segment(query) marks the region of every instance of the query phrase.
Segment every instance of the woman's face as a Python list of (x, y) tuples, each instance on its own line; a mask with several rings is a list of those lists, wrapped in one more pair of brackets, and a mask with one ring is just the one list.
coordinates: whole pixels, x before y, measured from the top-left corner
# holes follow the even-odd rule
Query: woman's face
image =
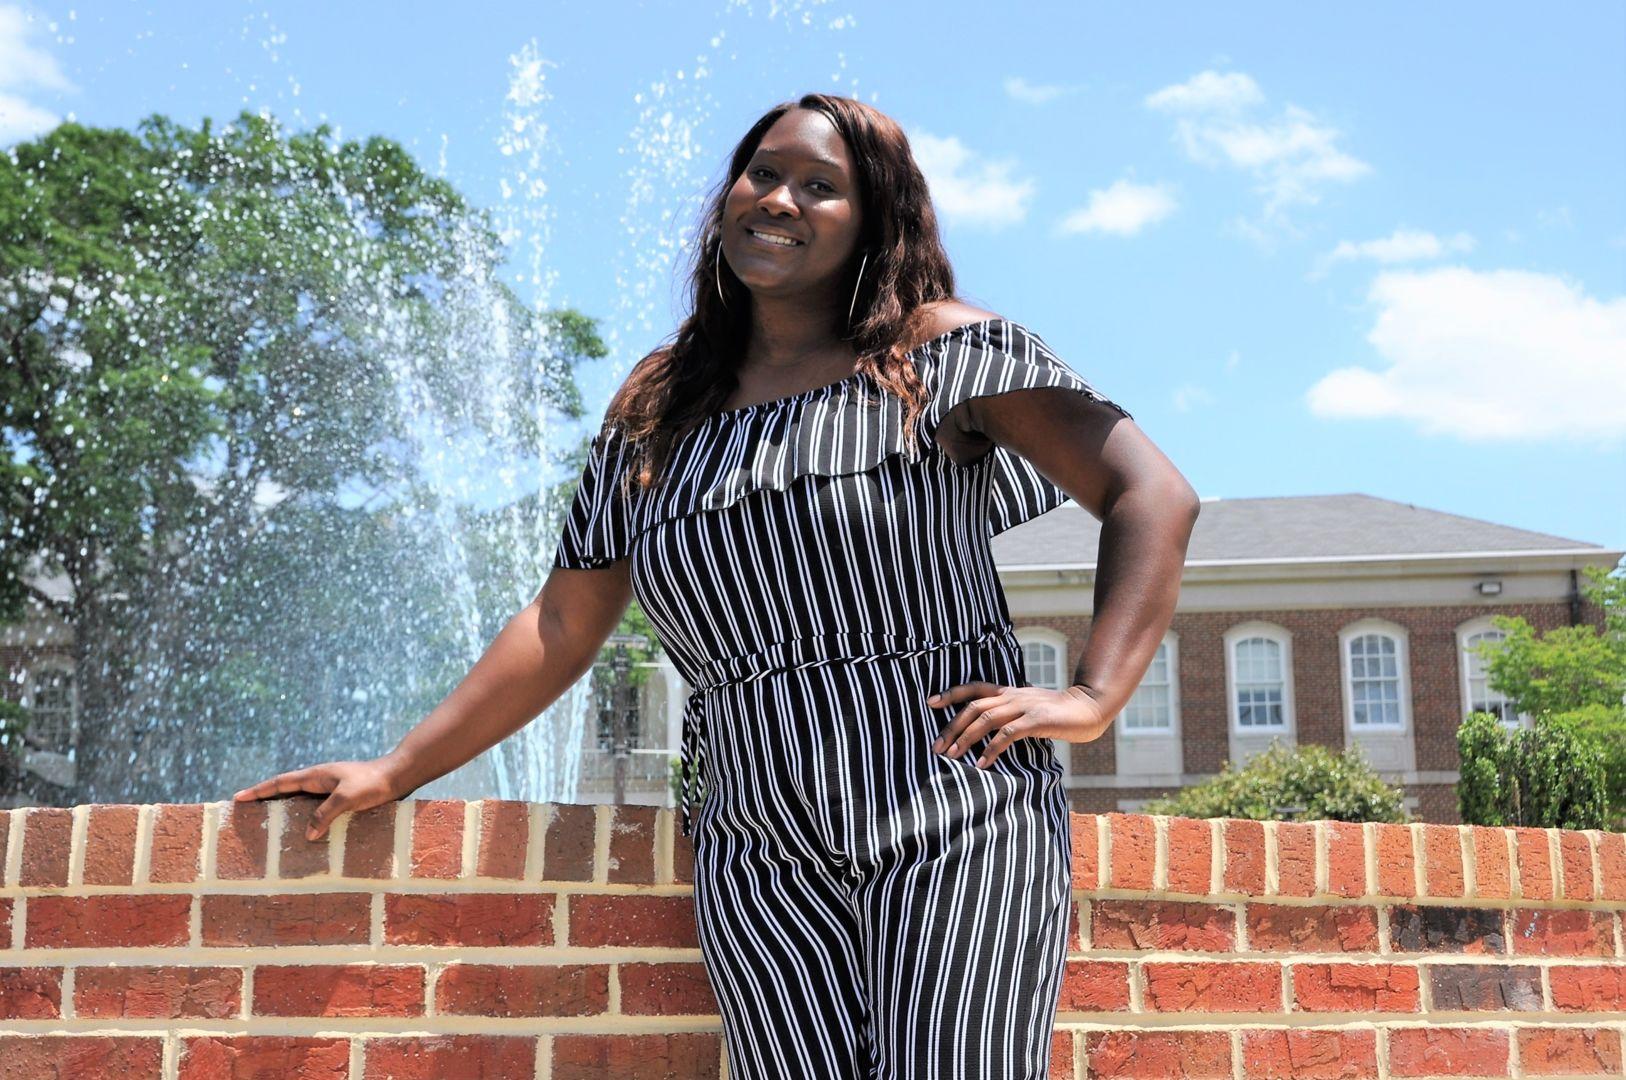
[[(862, 223), (857, 177), (846, 144), (833, 124), (821, 112), (794, 108), (779, 118), (764, 134), (759, 145), (726, 196), (723, 215), (722, 250), (729, 267), (757, 296), (792, 295), (828, 289), (838, 283), (856, 248)], [(798, 242), (787, 247), (752, 236), (753, 228), (789, 237)]]

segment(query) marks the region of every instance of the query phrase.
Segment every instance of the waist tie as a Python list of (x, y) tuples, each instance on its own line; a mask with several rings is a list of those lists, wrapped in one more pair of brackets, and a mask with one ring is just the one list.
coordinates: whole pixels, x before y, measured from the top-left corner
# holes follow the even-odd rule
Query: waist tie
[(1002, 638), (1020, 655), (1019, 643), (1009, 622), (988, 625), (971, 637), (932, 642), (908, 635), (860, 632), (845, 632), (809, 636), (776, 643), (761, 650), (710, 661), (701, 666), (683, 710), (679, 776), (682, 788), (680, 815), (682, 836), (691, 836), (691, 805), (706, 758), (706, 737), (699, 717), (705, 696), (722, 687), (752, 682), (769, 676), (839, 662), (861, 663), (917, 656), (955, 646), (980, 645)]

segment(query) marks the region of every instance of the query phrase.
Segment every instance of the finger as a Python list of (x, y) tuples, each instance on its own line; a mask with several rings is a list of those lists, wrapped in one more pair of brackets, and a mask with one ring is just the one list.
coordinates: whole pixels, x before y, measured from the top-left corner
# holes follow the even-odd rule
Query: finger
[(288, 789), (280, 786), (285, 783), (293, 781), (297, 778), (301, 778), (311, 770), (307, 769), (284, 773), (240, 791), (234, 795), (234, 800), (242, 801), (264, 798)]
[(314, 841), (321, 838), (335, 817), (342, 812), (349, 799), (340, 795), (336, 791), (319, 805), (314, 814), (306, 835), (307, 840)]
[[(956, 703), (999, 692), (999, 685), (987, 682), (974, 682), (953, 686), (926, 699), (928, 705), (935, 709), (951, 708)], [(976, 715), (976, 711), (968, 706), (952, 716), (950, 721), (940, 732), (933, 744), (934, 751), (943, 752), (961, 728), (972, 721)]]
[[(1020, 706), (1009, 706), (997, 700), (979, 699), (974, 705), (978, 714), (953, 737), (944, 753), (951, 758), (959, 758), (979, 741), (997, 728), (1021, 715)], [(974, 706), (967, 706), (966, 712), (971, 712)]]
[(982, 755), (977, 759), (976, 764), (979, 768), (986, 768), (1018, 739), (1028, 737), (1034, 733), (1033, 724), (1018, 718), (1009, 722), (1000, 727), (989, 742)]

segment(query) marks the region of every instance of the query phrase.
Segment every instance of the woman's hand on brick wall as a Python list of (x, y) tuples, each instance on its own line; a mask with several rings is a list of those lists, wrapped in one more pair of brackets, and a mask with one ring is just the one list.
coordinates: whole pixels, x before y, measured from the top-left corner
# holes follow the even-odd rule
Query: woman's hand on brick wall
[(388, 759), (330, 762), (284, 773), (235, 793), (232, 800), (241, 802), (299, 793), (325, 794), (329, 797), (319, 805), (307, 829), (307, 839), (313, 841), (321, 838), (336, 817), (341, 813), (362, 811), (400, 798), (403, 793), (396, 791), (396, 774)]

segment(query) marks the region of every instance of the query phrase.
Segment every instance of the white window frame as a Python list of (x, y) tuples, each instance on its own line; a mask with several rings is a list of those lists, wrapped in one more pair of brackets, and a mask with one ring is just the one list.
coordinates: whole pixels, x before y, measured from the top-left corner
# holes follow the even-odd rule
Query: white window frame
[[(1124, 739), (1158, 738), (1179, 740), (1182, 734), (1178, 668), (1178, 637), (1170, 630), (1160, 643), (1152, 663), (1156, 663), (1158, 653), (1164, 654), (1166, 669), (1168, 673), (1168, 725), (1161, 728), (1135, 728), (1127, 725), (1125, 713), (1146, 684), (1144, 677), (1131, 696), (1130, 703), (1126, 705), (1113, 725)], [(1148, 673), (1153, 668), (1149, 664)]]
[[(1071, 684), (1071, 673), (1068, 663), (1068, 639), (1065, 633), (1041, 626), (1029, 626), (1016, 629), (1015, 634), (1020, 646), (1024, 649), (1024, 669), (1030, 684), (1060, 691)], [(1054, 648), (1057, 657), (1055, 678), (1049, 682), (1035, 679), (1033, 671), (1028, 668), (1025, 652), (1028, 645), (1038, 645)], [(1071, 756), (1074, 742), (1052, 737), (1051, 741), (1056, 755), (1062, 767), (1064, 787), (1069, 787), (1073, 774)]]
[[(1459, 625), (1456, 634), (1456, 649), (1459, 673), (1460, 713), (1458, 723), (1474, 710), (1472, 684), (1474, 676), (1471, 665), (1481, 658), (1469, 652), (1470, 639), (1481, 634), (1495, 635), (1505, 639), (1505, 632), (1495, 626), (1489, 614), (1475, 617)], [(1514, 730), (1532, 726), (1533, 718), (1527, 713), (1519, 712), (1513, 722), (1501, 721), (1504, 727)], [(1486, 681), (1486, 695), (1495, 694), (1511, 704), (1510, 699), (1489, 687), (1487, 670), (1482, 676)]]
[[(1296, 742), (1297, 731), (1294, 698), (1292, 637), (1289, 631), (1276, 624), (1259, 621), (1251, 621), (1231, 626), (1224, 634), (1227, 712), (1229, 732), (1233, 738), (1280, 738), (1287, 742)], [(1282, 667), (1282, 725), (1270, 727), (1242, 727), (1239, 722), (1240, 711), (1237, 696), (1239, 686), (1236, 651), (1239, 644), (1255, 638), (1262, 638), (1276, 643), (1279, 647)]]
[(26, 743), (31, 751), (55, 754), (64, 757), (75, 757), (80, 735), (80, 691), (79, 682), (75, 676), (75, 665), (71, 659), (60, 656), (42, 656), (25, 665), (19, 702), (25, 708), (33, 709), (35, 688), (39, 685), (39, 675), (46, 673), (60, 673), (66, 676), (69, 693), (68, 722), (68, 742), (66, 750), (36, 747), (31, 743)]
[[(1405, 628), (1387, 620), (1367, 617), (1347, 625), (1339, 631), (1342, 698), (1344, 702), (1344, 727), (1347, 745), (1356, 736), (1367, 734), (1404, 735), (1413, 731), (1411, 689), (1409, 671), (1409, 636)], [(1396, 723), (1356, 725), (1355, 720), (1355, 701), (1352, 648), (1356, 640), (1371, 636), (1383, 638), (1393, 643), (1396, 668), (1399, 718)]]

